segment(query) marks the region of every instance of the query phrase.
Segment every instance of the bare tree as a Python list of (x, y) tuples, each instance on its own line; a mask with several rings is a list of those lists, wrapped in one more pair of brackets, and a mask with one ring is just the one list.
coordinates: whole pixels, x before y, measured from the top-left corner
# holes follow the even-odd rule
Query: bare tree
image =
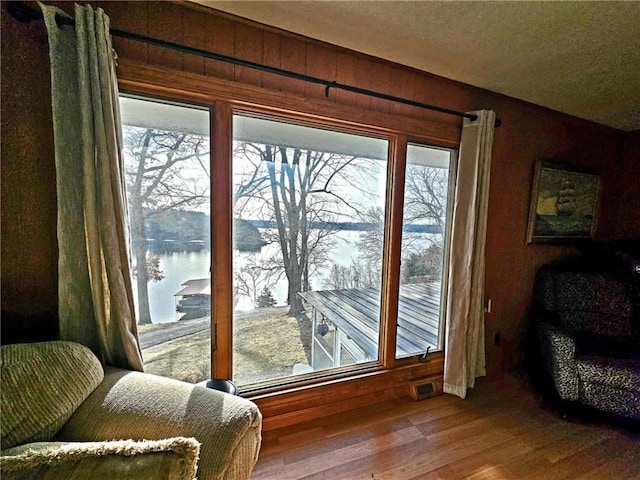
[(401, 266), (401, 276), (403, 283), (424, 283), (440, 276), (442, 271), (442, 262), (443, 248), (438, 244), (434, 243), (427, 247), (404, 255)]
[[(421, 227), (430, 231), (426, 234), (419, 229), (413, 232), (411, 227), (403, 233), (402, 270), (402, 277), (405, 282), (411, 279), (438, 275), (441, 270), (448, 186), (448, 169), (409, 164), (406, 171), (405, 182), (404, 226)], [(359, 255), (349, 266), (333, 264), (325, 287), (334, 289), (359, 288), (379, 286), (381, 282), (385, 218), (385, 211), (380, 207), (372, 207), (365, 210), (361, 217), (367, 226), (366, 231), (360, 234), (357, 244)]]
[(327, 288), (337, 290), (363, 288), (379, 286), (380, 277), (376, 275), (372, 268), (370, 263), (366, 260), (360, 259), (352, 259), (351, 264), (347, 266), (333, 263), (330, 270), (328, 278), (324, 281), (324, 287)]
[(444, 238), (446, 223), (449, 181), (449, 169), (409, 164), (407, 168), (405, 190), (405, 202), (404, 221), (408, 224), (414, 223), (434, 227), (429, 234), (405, 231), (403, 238), (402, 278), (406, 281), (412, 281), (440, 275), (442, 267), (442, 257), (444, 249)]
[[(147, 252), (146, 259), (146, 265), (142, 265), (146, 268), (146, 273), (148, 281), (158, 282), (162, 280), (164, 277), (163, 271), (160, 267), (160, 255), (156, 253), (152, 252)], [(137, 268), (138, 266), (137, 264), (133, 269), (133, 276), (137, 278), (138, 274)]]
[(423, 221), (429, 220), (431, 224), (438, 226), (440, 233), (444, 232), (444, 225), (447, 206), (448, 178), (449, 173), (448, 169), (408, 164), (405, 179), (405, 207), (404, 216), (405, 222), (411, 223), (417, 220)]
[(366, 232), (360, 234), (358, 242), (358, 250), (360, 254), (361, 267), (358, 273), (362, 285), (368, 287), (380, 285), (382, 274), (383, 252), (385, 217), (385, 211), (380, 207), (372, 207), (365, 211), (364, 217), (365, 221), (369, 226)]
[(240, 178), (234, 194), (236, 216), (257, 218), (273, 223), (273, 233), (265, 232), (265, 241), (278, 245), (282, 260), (281, 264), (288, 282), (288, 293), (289, 315), (297, 315), (305, 309), (297, 293), (310, 289), (310, 277), (317, 266), (326, 261), (333, 236), (338, 230), (337, 223), (341, 219), (358, 217), (361, 208), (357, 205), (352, 205), (344, 193), (345, 189), (364, 189), (356, 176), (365, 174), (371, 162), (356, 156), (348, 156), (312, 150), (243, 142), (237, 142), (233, 153), (241, 166), (238, 174)]
[(274, 268), (273, 264), (265, 260), (257, 261), (254, 255), (251, 255), (247, 261), (243, 262), (242, 266), (234, 272), (234, 295), (236, 298), (240, 295), (244, 295), (251, 299), (255, 308), (258, 304), (258, 298), (264, 289), (271, 290), (276, 282), (277, 273)]
[[(159, 276), (150, 277), (147, 262), (147, 246), (145, 226), (151, 216), (173, 209), (196, 209), (208, 200), (209, 176), (207, 159), (209, 148), (208, 137), (181, 132), (163, 131), (126, 126), (123, 129), (127, 188), (132, 234), (132, 248), (135, 265), (139, 308), (138, 319), (139, 325), (152, 323), (149, 306), (148, 282)], [(161, 274), (157, 265), (156, 273)]]

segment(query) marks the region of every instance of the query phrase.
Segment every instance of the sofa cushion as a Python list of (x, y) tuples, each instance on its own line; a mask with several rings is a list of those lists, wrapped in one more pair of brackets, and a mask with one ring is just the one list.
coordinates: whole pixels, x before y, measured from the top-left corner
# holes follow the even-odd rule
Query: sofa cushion
[(163, 440), (149, 441), (122, 440), (103, 442), (47, 442), (22, 445), (2, 452), (0, 459), (0, 473), (12, 479), (31, 479), (38, 478), (57, 479), (92, 480), (100, 478), (129, 478), (154, 480), (158, 479), (177, 480), (190, 480), (195, 479), (200, 443), (193, 438), (178, 437)]
[(0, 424), (1, 448), (5, 449), (23, 443), (50, 440), (71, 416), (76, 409), (96, 387), (102, 380), (104, 376), (103, 368), (94, 354), (87, 348), (76, 343), (59, 341), (24, 344), (4, 345), (0, 347), (0, 364), (2, 383), (0, 394), (1, 419)]

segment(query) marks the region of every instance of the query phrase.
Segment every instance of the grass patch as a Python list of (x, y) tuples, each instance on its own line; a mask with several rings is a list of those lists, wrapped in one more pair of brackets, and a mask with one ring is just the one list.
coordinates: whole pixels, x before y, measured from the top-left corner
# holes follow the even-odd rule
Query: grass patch
[[(234, 382), (241, 385), (266, 381), (291, 375), (293, 367), (296, 363), (309, 363), (310, 345), (310, 323), (304, 319), (300, 324), (297, 319), (286, 315), (288, 307), (255, 309), (243, 318), (237, 318), (234, 322), (234, 345), (233, 360)], [(210, 331), (201, 332), (177, 339), (143, 350), (144, 363), (146, 372), (195, 383), (210, 378)]]
[(201, 332), (157, 345), (143, 350), (145, 372), (189, 382), (196, 383), (210, 378), (210, 352), (211, 348), (210, 337), (210, 329)]
[(166, 329), (170, 328), (175, 325), (176, 322), (167, 322), (163, 323), (156, 323), (140, 325), (137, 325), (137, 329), (139, 334)]

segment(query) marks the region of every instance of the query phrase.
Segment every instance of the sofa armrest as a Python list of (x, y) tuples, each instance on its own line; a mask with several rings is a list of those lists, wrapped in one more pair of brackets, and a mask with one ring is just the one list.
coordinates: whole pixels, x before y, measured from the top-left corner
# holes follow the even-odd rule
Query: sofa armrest
[(261, 415), (256, 405), (245, 399), (183, 382), (143, 373), (117, 369), (106, 368), (104, 380), (82, 404), (58, 434), (55, 439), (66, 441), (100, 441), (117, 439), (156, 440), (180, 436), (196, 438), (201, 444), (197, 475), (200, 480), (219, 479), (248, 479), (257, 460), (261, 439)]
[(579, 394), (579, 378), (575, 358), (576, 346), (574, 340), (557, 326), (547, 322), (541, 322), (538, 326), (538, 336), (540, 341), (541, 351), (546, 368), (552, 378), (555, 388), (561, 399), (572, 401), (578, 400)]

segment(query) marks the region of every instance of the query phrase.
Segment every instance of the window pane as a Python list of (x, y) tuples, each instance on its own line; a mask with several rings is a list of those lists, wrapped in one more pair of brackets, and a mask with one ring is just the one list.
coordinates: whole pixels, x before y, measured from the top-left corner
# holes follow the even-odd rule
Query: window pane
[(441, 326), (443, 315), (443, 282), (445, 242), (447, 229), (448, 213), (449, 174), (451, 158), (451, 151), (418, 145), (408, 145), (404, 200), (401, 271), (398, 311), (398, 322), (396, 352), (397, 357), (409, 356), (424, 353), (430, 346), (432, 351), (441, 348)]
[(234, 296), (233, 380), (240, 385), (254, 384), (356, 363), (376, 361), (378, 357), (380, 295), (388, 142), (384, 140), (309, 127), (237, 114), (234, 119), (233, 183), (234, 199)]
[(131, 225), (131, 241), (134, 269), (134, 297), (145, 370), (151, 373), (192, 382), (204, 380), (210, 377), (210, 265), (209, 112), (199, 108), (128, 97), (120, 97), (128, 202)]

